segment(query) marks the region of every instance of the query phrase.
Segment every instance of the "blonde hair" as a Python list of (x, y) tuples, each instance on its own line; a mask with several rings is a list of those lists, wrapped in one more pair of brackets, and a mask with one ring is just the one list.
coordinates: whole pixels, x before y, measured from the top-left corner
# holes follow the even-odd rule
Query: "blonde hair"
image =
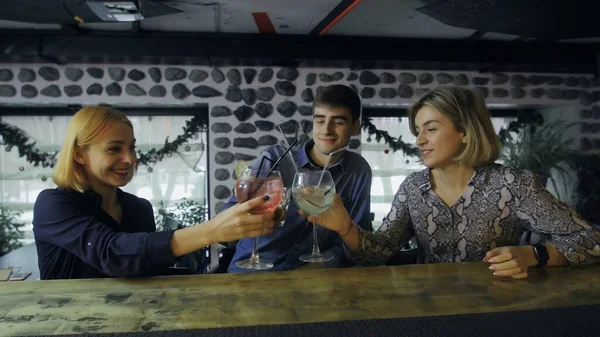
[(443, 87), (437, 88), (423, 96), (409, 108), (408, 112), (410, 129), (413, 135), (417, 135), (415, 120), (418, 111), (425, 106), (429, 106), (448, 118), (454, 125), (457, 130), (464, 132), (467, 136), (467, 141), (462, 151), (454, 160), (459, 164), (470, 167), (481, 167), (495, 161), (500, 153), (501, 146), (492, 124), (490, 114), (481, 95), (471, 90), (460, 87)]
[(117, 123), (124, 123), (128, 125), (133, 129), (133, 125), (126, 115), (119, 111), (109, 107), (97, 106), (87, 106), (79, 110), (73, 117), (68, 125), (64, 140), (55, 166), (53, 170), (53, 180), (56, 185), (64, 189), (84, 192), (89, 189), (89, 182), (86, 176), (82, 165), (73, 160), (77, 148), (83, 148), (94, 143), (97, 137), (102, 135), (111, 127)]

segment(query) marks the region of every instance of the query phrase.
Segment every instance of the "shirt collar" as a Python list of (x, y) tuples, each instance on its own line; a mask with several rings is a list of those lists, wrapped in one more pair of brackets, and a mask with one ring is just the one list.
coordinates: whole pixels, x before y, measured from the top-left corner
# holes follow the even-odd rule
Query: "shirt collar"
[[(423, 171), (424, 175), (422, 182), (418, 186), (419, 190), (424, 193), (432, 189), (430, 175), (431, 168), (427, 168)], [(480, 179), (484, 171), (488, 171), (487, 169), (490, 165), (480, 167), (476, 168), (474, 173), (468, 183), (468, 186), (474, 186), (476, 182)], [(489, 178), (489, 172), (485, 175), (486, 183)]]
[[(68, 193), (75, 195), (80, 196), (87, 202), (92, 203), (96, 206), (101, 206), (102, 202), (103, 199), (101, 195), (92, 189), (88, 189), (88, 190), (82, 193), (77, 191), (69, 190), (64, 190)], [(123, 197), (124, 193), (120, 188), (117, 188), (117, 199), (121, 201), (123, 201)]]
[(430, 170), (428, 167), (426, 170), (422, 171), (424, 173), (422, 181), (418, 184), (418, 187), (422, 194), (430, 190), (431, 188), (430, 174)]
[[(299, 148), (298, 153), (298, 163), (299, 167), (304, 167), (308, 166), (320, 168), (320, 166), (313, 162), (309, 155), (310, 151), (315, 144), (313, 139), (309, 139), (304, 145)], [(344, 162), (348, 154), (346, 151), (340, 160), (334, 164), (329, 167), (330, 168), (339, 167), (345, 174)]]

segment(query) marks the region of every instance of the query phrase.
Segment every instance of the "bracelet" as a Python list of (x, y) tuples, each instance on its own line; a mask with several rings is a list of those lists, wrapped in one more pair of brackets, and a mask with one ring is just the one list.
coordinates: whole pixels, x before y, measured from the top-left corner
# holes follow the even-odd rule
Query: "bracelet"
[(348, 235), (352, 230), (355, 224), (356, 223), (352, 222), (350, 228), (347, 233), (343, 234), (345, 235), (340, 235), (340, 237), (344, 237)]

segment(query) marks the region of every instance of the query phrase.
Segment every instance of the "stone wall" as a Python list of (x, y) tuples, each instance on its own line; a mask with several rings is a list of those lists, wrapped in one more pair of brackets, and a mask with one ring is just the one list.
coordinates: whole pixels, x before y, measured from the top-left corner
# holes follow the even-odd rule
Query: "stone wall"
[[(348, 84), (359, 92), (365, 106), (383, 107), (406, 106), (420, 95), (437, 86), (453, 84), (470, 87), (482, 93), (489, 105), (508, 105), (573, 106), (578, 115), (574, 120), (583, 122), (576, 137), (581, 152), (598, 151), (600, 147), (600, 86), (591, 76), (556, 74), (505, 73), (484, 74), (473, 72), (381, 70), (363, 71), (347, 69), (226, 67), (218, 69), (191, 66), (85, 65), (58, 66), (47, 64), (0, 64), (0, 104), (16, 106), (64, 106), (70, 104), (108, 104), (116, 106), (190, 106), (198, 104), (209, 104), (209, 140), (208, 155), (211, 216), (232, 193), (233, 183), (232, 173), (237, 159), (255, 160), (262, 149), (283, 139), (276, 127), (280, 123), (285, 134), (292, 135), (298, 127), (309, 128), (311, 121), (311, 103), (319, 88), (336, 83)], [(354, 151), (360, 151), (360, 138), (354, 138), (351, 144)]]

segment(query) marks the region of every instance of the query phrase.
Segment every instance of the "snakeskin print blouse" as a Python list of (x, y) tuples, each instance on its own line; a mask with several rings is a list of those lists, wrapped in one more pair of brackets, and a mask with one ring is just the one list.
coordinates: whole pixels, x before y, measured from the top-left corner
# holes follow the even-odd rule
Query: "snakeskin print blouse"
[(488, 250), (496, 247), (518, 245), (525, 230), (541, 235), (542, 243), (551, 244), (574, 265), (600, 262), (600, 233), (586, 222), (574, 211), (562, 203), (538, 183), (531, 172), (507, 168), (497, 164), (492, 164), (476, 170), (468, 185), (467, 190), (455, 204), (449, 207), (432, 191), (429, 168), (412, 174), (401, 184), (396, 194), (390, 211), (379, 230), (373, 233), (361, 230), (359, 251), (353, 257), (362, 265), (380, 265), (397, 252), (410, 239), (415, 235), (419, 249), (419, 262), (424, 263), (481, 261)]

